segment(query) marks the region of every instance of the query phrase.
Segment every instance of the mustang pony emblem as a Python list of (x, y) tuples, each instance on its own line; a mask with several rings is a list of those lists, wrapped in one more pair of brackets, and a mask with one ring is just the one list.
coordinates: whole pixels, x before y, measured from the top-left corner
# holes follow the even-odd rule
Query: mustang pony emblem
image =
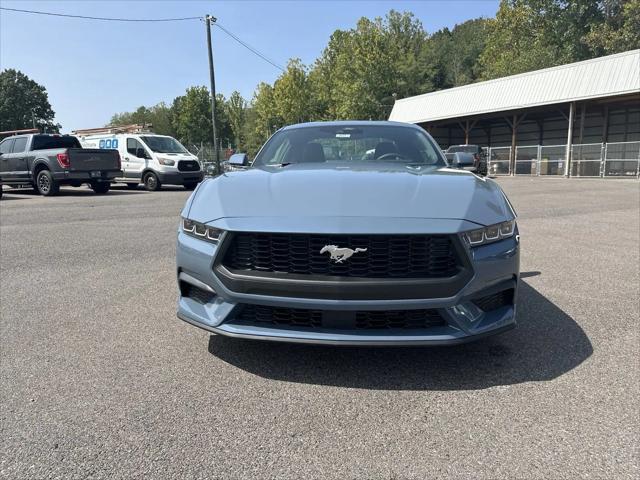
[(328, 252), (330, 253), (330, 259), (337, 263), (341, 263), (349, 258), (356, 253), (365, 252), (368, 250), (365, 248), (358, 248), (354, 249), (346, 248), (340, 248), (335, 245), (325, 245), (320, 251), (321, 254)]

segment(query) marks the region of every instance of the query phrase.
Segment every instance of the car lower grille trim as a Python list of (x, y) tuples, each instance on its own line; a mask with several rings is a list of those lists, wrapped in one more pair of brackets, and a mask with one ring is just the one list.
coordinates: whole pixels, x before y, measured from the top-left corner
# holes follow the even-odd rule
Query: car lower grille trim
[(437, 310), (433, 309), (374, 311), (329, 311), (245, 304), (236, 306), (237, 312), (230, 324), (260, 326), (270, 328), (286, 328), (316, 330), (320, 329), (325, 330), (419, 330), (445, 326), (446, 322)]

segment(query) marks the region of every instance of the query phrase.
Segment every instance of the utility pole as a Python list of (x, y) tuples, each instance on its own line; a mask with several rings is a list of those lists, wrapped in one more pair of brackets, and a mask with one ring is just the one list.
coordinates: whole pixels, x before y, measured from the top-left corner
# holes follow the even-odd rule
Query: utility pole
[(34, 130), (36, 127), (35, 115), (34, 108), (32, 108), (31, 110), (32, 122), (32, 126)]
[(210, 78), (211, 100), (211, 113), (212, 127), (213, 143), (216, 166), (216, 169), (219, 175), (221, 172), (218, 149), (217, 146), (217, 137), (215, 117), (216, 98), (215, 83), (213, 57), (211, 35), (211, 24), (216, 22), (216, 18), (210, 15), (206, 15), (205, 19), (207, 38), (208, 55)]

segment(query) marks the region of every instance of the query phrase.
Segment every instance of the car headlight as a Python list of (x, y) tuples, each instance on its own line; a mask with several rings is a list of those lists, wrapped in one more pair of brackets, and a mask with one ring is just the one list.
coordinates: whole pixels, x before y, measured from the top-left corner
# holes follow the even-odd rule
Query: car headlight
[(515, 229), (516, 223), (515, 219), (510, 221), (492, 225), (486, 227), (465, 232), (464, 236), (471, 247), (473, 247), (490, 243), (513, 236)]
[(218, 243), (220, 237), (223, 231), (214, 227), (207, 226), (203, 224), (186, 218), (182, 218), (181, 227), (183, 232), (188, 235), (193, 237), (213, 243)]
[(175, 161), (171, 159), (159, 158), (158, 157), (158, 162), (162, 165), (169, 166), (173, 166), (175, 165)]

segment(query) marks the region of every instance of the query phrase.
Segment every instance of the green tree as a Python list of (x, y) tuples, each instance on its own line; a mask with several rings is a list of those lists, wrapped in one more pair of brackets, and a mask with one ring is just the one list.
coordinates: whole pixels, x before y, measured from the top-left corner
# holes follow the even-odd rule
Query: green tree
[(640, 0), (609, 0), (604, 2), (604, 21), (596, 25), (584, 38), (584, 42), (591, 50), (594, 56), (605, 55), (640, 48)]
[(35, 119), (36, 128), (49, 132), (59, 132), (61, 125), (54, 123), (55, 114), (49, 102), (45, 87), (37, 83), (21, 72), (14, 69), (6, 69), (0, 73), (0, 130), (12, 130), (32, 128)]
[(584, 40), (597, 25), (603, 22), (604, 16), (601, 4), (593, 0), (572, 1), (566, 0), (502, 0), (496, 18), (490, 21), (487, 42), (480, 59), (484, 78), (494, 78), (591, 58), (594, 54)]
[(451, 30), (444, 28), (434, 33), (428, 40), (424, 53), (426, 57), (423, 63), (427, 68), (431, 67), (431, 86), (434, 90), (464, 85), (478, 80), (482, 72), (479, 62), (479, 57), (485, 47), (488, 28), (488, 20), (480, 18), (467, 21), (456, 26)]
[(273, 99), (275, 103), (275, 109), (277, 114), (285, 124), (289, 124), (307, 121), (310, 119), (310, 113), (311, 99), (307, 71), (305, 67), (299, 59), (291, 59), (288, 64), (286, 71), (275, 81), (273, 89)]
[(241, 149), (244, 143), (245, 133), (244, 127), (246, 116), (246, 110), (247, 106), (246, 102), (239, 92), (233, 91), (226, 103), (226, 110), (229, 123), (234, 141), (234, 145), (236, 149)]

